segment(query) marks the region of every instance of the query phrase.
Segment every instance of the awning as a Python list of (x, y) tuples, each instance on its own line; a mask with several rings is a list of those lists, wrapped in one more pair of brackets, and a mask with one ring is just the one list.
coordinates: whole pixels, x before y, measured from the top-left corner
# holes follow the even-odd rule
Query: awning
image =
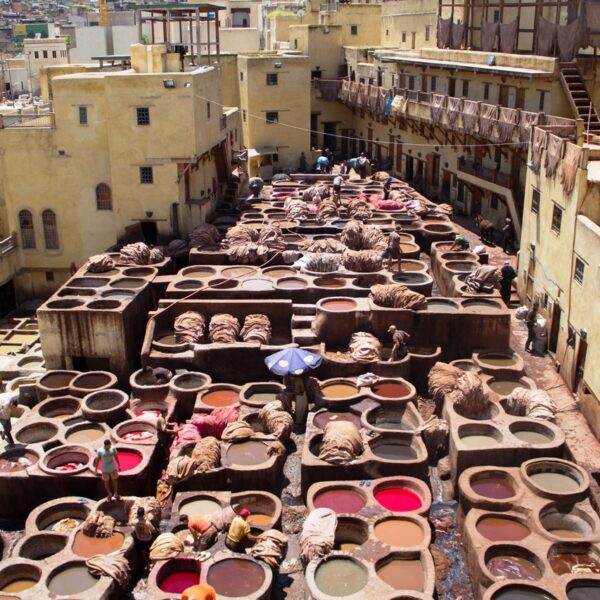
[(278, 150), (274, 147), (264, 147), (260, 148), (252, 148), (248, 150), (248, 158), (253, 158), (253, 157), (269, 155), (277, 154)]

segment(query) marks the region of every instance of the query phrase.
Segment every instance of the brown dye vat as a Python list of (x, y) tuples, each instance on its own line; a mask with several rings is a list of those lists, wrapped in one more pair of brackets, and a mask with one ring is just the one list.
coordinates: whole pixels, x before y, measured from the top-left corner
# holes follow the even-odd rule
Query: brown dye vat
[(514, 355), (496, 354), (480, 354), (478, 358), (480, 362), (496, 367), (511, 367), (517, 364), (517, 359)]
[(384, 564), (376, 570), (378, 577), (395, 589), (406, 589), (420, 591), (424, 590), (425, 580), (425, 575), (423, 566), (420, 559), (393, 559)]
[(201, 498), (182, 503), (179, 508), (179, 514), (187, 514), (188, 516), (195, 515), (199, 515), (206, 516), (214, 513), (221, 509), (220, 504), (213, 500), (205, 498)]
[(279, 288), (286, 289), (304, 289), (308, 287), (308, 285), (306, 281), (302, 279), (296, 278), (288, 278), (286, 279), (279, 279), (275, 282)]
[(470, 448), (489, 448), (498, 445), (500, 442), (490, 435), (478, 434), (471, 434), (459, 438), (461, 443), (466, 446)]
[[(493, 600), (555, 600), (554, 597), (539, 590), (534, 588), (523, 586), (509, 586), (494, 594)], [(592, 600), (591, 597), (585, 600)]]
[(48, 580), (47, 587), (52, 594), (72, 597), (89, 589), (97, 583), (99, 579), (89, 573), (84, 563), (82, 563), (65, 568), (59, 571)]
[(458, 305), (455, 304), (449, 301), (435, 300), (427, 299), (427, 310), (431, 312), (442, 313), (453, 313), (458, 311)]
[(263, 405), (276, 400), (278, 393), (274, 392), (257, 392), (251, 395), (246, 399), (250, 402), (256, 404), (263, 404)]
[(238, 281), (234, 279), (217, 278), (209, 281), (208, 284), (211, 287), (218, 289), (232, 289), (238, 286)]
[(372, 392), (378, 396), (392, 399), (404, 397), (410, 393), (410, 388), (404, 384), (397, 382), (385, 382), (374, 384), (371, 388)]
[(208, 267), (189, 267), (181, 271), (181, 275), (195, 279), (201, 279), (208, 278), (214, 276), (216, 272), (214, 268)]
[(525, 382), (510, 380), (493, 380), (488, 383), (489, 388), (496, 393), (501, 396), (508, 396), (513, 392), (515, 388), (519, 387), (530, 388)]
[(324, 397), (329, 398), (336, 398), (334, 399), (346, 398), (354, 396), (358, 393), (358, 389), (355, 385), (342, 383), (340, 384), (331, 384), (324, 386), (321, 390)]
[(415, 460), (417, 457), (417, 453), (411, 446), (398, 443), (394, 443), (390, 442), (386, 443), (376, 443), (371, 444), (371, 450), (375, 456), (385, 460), (400, 461)]
[(261, 527), (265, 527), (271, 524), (273, 520), (273, 515), (264, 514), (258, 513), (252, 513), (247, 519), (248, 523), (249, 523), (253, 526)]
[(278, 221), (274, 221), (274, 225), (275, 225), (281, 228), (293, 228), (297, 226), (298, 225), (297, 223), (293, 221), (280, 220)]
[(80, 404), (79, 400), (68, 398), (64, 398), (62, 399), (58, 398), (55, 400), (51, 400), (38, 410), (41, 416), (54, 419), (63, 420), (71, 416), (80, 408)]
[(424, 536), (423, 530), (418, 524), (406, 519), (396, 518), (390, 518), (379, 522), (375, 525), (374, 530), (375, 535), (379, 541), (391, 546), (397, 546), (408, 547), (418, 545), (422, 543)]
[(233, 444), (226, 450), (226, 455), (230, 463), (235, 465), (250, 466), (260, 464), (268, 460), (269, 456), (267, 450), (267, 445), (261, 442), (253, 440)]
[[(401, 268), (402, 272), (421, 272), (425, 270), (425, 265), (421, 263), (414, 261), (409, 260), (401, 261)], [(391, 269), (393, 271), (397, 271), (398, 265), (394, 264)]]
[(334, 550), (349, 552), (359, 547), (360, 545), (361, 544), (350, 542), (343, 542), (341, 543), (335, 543), (334, 546)]
[(0, 592), (7, 593), (16, 593), (25, 591), (31, 588), (36, 585), (38, 581), (34, 579), (24, 578), (20, 578), (12, 581), (3, 587)]
[(177, 289), (182, 289), (186, 290), (193, 289), (199, 289), (203, 287), (203, 285), (200, 281), (185, 280), (174, 283), (174, 287)]
[(492, 576), (503, 579), (517, 579), (533, 581), (539, 580), (542, 575), (541, 570), (531, 561), (520, 556), (512, 555), (505, 555), (491, 558), (486, 565)]
[(51, 389), (58, 389), (67, 387), (78, 374), (73, 372), (74, 373), (65, 373), (59, 372), (57, 373), (49, 373), (41, 378), (39, 381), (39, 385), (46, 388)]
[(263, 584), (265, 579), (265, 575), (262, 567), (254, 562), (249, 560), (234, 558), (229, 558), (224, 560), (217, 562), (210, 567), (207, 576), (207, 583), (214, 588), (218, 595), (229, 597), (246, 597), (257, 592)]
[(514, 519), (503, 517), (488, 516), (479, 520), (476, 526), (477, 531), (484, 537), (489, 540), (495, 542), (499, 542), (520, 541), (529, 536), (530, 530), (527, 526)]
[(472, 480), (471, 479), (470, 485), (473, 491), (478, 495), (496, 500), (502, 500), (513, 497), (515, 494), (515, 490), (509, 481), (504, 478), (496, 476), (488, 476)]
[(578, 491), (580, 489), (580, 485), (578, 481), (566, 474), (557, 472), (547, 471), (529, 474), (529, 477), (534, 484), (542, 489), (552, 492), (566, 493)]
[(281, 277), (285, 277), (296, 274), (296, 270), (289, 268), (272, 268), (274, 269), (264, 270), (263, 273), (266, 276), (277, 279)]
[(26, 444), (33, 444), (47, 441), (53, 437), (58, 433), (58, 427), (52, 423), (42, 422), (38, 422), (27, 426), (17, 432), (14, 436), (17, 441)]
[(338, 312), (343, 312), (355, 310), (357, 306), (355, 302), (351, 300), (328, 300), (321, 303), (321, 308), (326, 310)]
[(568, 600), (600, 600), (600, 584), (595, 584), (592, 582), (586, 582), (580, 583), (576, 582), (567, 591), (567, 596)]
[(321, 563), (317, 568), (315, 572), (315, 584), (320, 591), (331, 596), (347, 596), (357, 593), (367, 585), (368, 581), (368, 575), (366, 569), (356, 562), (350, 559), (336, 557)]
[(584, 573), (600, 574), (600, 560), (594, 556), (587, 553), (559, 552), (555, 554), (550, 553), (549, 560), (550, 564), (555, 574), (560, 575), (575, 573), (579, 574)]
[(345, 282), (343, 279), (335, 278), (330, 279), (326, 278), (318, 278), (314, 280), (314, 284), (322, 288), (333, 289), (337, 289), (345, 287)]
[(110, 279), (98, 277), (88, 278), (78, 278), (72, 279), (68, 284), (73, 287), (88, 288), (95, 288), (102, 287), (108, 284), (109, 280)]
[(401, 243), (401, 249), (403, 253), (411, 253), (416, 251), (420, 249), (419, 248), (416, 244), (410, 243)]
[(583, 535), (576, 531), (564, 529), (548, 529), (548, 532), (557, 537), (567, 540), (575, 540), (582, 539)]
[(0, 455), (0, 473), (12, 473), (22, 471), (31, 466), (35, 465), (39, 459), (38, 455), (31, 451), (23, 450), (10, 450)]
[(171, 333), (173, 334), (167, 334), (161, 335), (155, 339), (155, 341), (161, 344), (168, 345), (177, 345), (178, 343), (175, 334)]
[(122, 533), (118, 532), (107, 538), (101, 538), (86, 536), (83, 531), (78, 531), (75, 536), (72, 547), (72, 552), (76, 555), (85, 558), (89, 558), (97, 554), (107, 554), (120, 549), (123, 545), (125, 537)]
[(229, 267), (221, 270), (221, 275), (230, 278), (237, 278), (246, 277), (257, 273), (258, 269), (249, 266), (247, 267), (243, 267)]
[(90, 443), (99, 439), (104, 436), (105, 432), (102, 428), (89, 425), (89, 427), (79, 428), (74, 430), (66, 435), (66, 440), (70, 443), (76, 444), (77, 443)]
[(365, 506), (366, 502), (364, 498), (358, 493), (352, 490), (346, 489), (329, 489), (317, 495), (313, 501), (315, 508), (328, 508), (339, 514), (342, 513), (355, 513), (359, 511)]
[(110, 287), (121, 289), (136, 289), (142, 287), (147, 283), (144, 279), (132, 278), (122, 278), (110, 283)]
[(537, 431), (527, 430), (521, 430), (512, 432), (515, 437), (524, 442), (531, 444), (546, 444), (552, 441), (553, 437), (542, 433)]
[(351, 422), (358, 429), (362, 428), (362, 424), (359, 416), (352, 413), (345, 412), (343, 413), (339, 413), (328, 411), (323, 411), (315, 415), (313, 422), (314, 426), (324, 430), (325, 426), (332, 421), (340, 421)]
[(239, 401), (239, 392), (232, 390), (223, 389), (219, 390), (211, 391), (202, 396), (202, 402), (208, 406), (221, 407), (232, 405)]
[(108, 374), (96, 373), (94, 374), (85, 374), (77, 376), (71, 384), (74, 387), (84, 389), (96, 389), (107, 385), (112, 382), (112, 379)]

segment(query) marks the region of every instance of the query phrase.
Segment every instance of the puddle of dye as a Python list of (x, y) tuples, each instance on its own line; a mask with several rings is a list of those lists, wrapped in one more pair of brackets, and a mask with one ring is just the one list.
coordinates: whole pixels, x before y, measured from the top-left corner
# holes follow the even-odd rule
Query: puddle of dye
[(421, 591), (424, 589), (425, 577), (423, 566), (419, 559), (412, 560), (394, 559), (377, 569), (377, 574), (379, 578), (395, 589), (407, 589)]
[(261, 442), (251, 440), (233, 444), (227, 449), (227, 457), (232, 464), (247, 466), (256, 465), (265, 462), (269, 457), (267, 451), (267, 446)]
[(427, 301), (427, 309), (432, 312), (445, 313), (450, 313), (457, 312), (458, 307), (454, 305), (449, 303), (431, 301)]
[(217, 595), (229, 597), (245, 597), (254, 593), (260, 588), (264, 581), (265, 577), (264, 572), (261, 566), (248, 560), (238, 559), (226, 559), (214, 564), (210, 568), (207, 575), (207, 583), (216, 589)]
[(422, 543), (424, 537), (422, 529), (419, 525), (411, 521), (400, 519), (387, 519), (376, 524), (374, 528), (375, 536), (383, 543), (396, 547), (406, 547), (415, 546)]
[(199, 573), (188, 571), (178, 571), (170, 574), (161, 581), (159, 587), (163, 592), (180, 594), (189, 587), (199, 584), (200, 578)]
[(336, 312), (343, 312), (348, 311), (355, 310), (357, 305), (354, 301), (348, 300), (332, 300), (321, 303), (321, 307), (323, 309)]
[(315, 508), (329, 508), (338, 514), (345, 513), (354, 513), (358, 512), (365, 506), (366, 502), (360, 494), (351, 490), (343, 489), (332, 489), (321, 493), (316, 496), (314, 500), (314, 504)]
[(354, 396), (358, 393), (358, 389), (356, 386), (349, 384), (329, 384), (320, 389), (324, 397), (331, 398), (345, 398)]
[(283, 289), (305, 289), (308, 285), (306, 281), (298, 279), (290, 279), (288, 280), (279, 280), (276, 282), (278, 286)]
[(216, 512), (221, 508), (217, 502), (207, 499), (199, 499), (184, 503), (180, 506), (179, 513), (182, 514), (187, 514), (188, 516), (197, 515), (207, 516)]
[(403, 460), (413, 460), (417, 458), (417, 452), (411, 447), (406, 445), (390, 443), (384, 443), (372, 446), (371, 449), (374, 455), (385, 460), (394, 460), (398, 461)]
[(247, 519), (248, 523), (254, 526), (262, 527), (267, 526), (271, 524), (273, 520), (273, 515), (271, 515), (260, 513), (252, 513)]
[(263, 274), (269, 277), (276, 278), (284, 277), (289, 276), (295, 274), (295, 271), (291, 269), (281, 268), (283, 269), (274, 269), (269, 271), (265, 271)]
[(266, 404), (277, 399), (277, 393), (273, 392), (259, 392), (252, 394), (248, 397), (248, 401), (258, 404)]
[(72, 548), (73, 553), (84, 558), (89, 558), (97, 554), (107, 554), (120, 549), (123, 545), (125, 539), (123, 534), (118, 532), (107, 538), (103, 538), (91, 537), (84, 534), (83, 531), (78, 531), (75, 536)]
[(391, 511), (398, 512), (404, 512), (418, 510), (422, 505), (422, 500), (417, 494), (408, 489), (399, 487), (381, 489), (375, 493), (375, 498), (381, 506)]
[(552, 439), (551, 437), (542, 433), (536, 431), (526, 430), (522, 430), (513, 432), (513, 435), (522, 441), (527, 443), (534, 444), (545, 444), (549, 443)]
[(314, 417), (313, 422), (314, 426), (324, 430), (325, 426), (331, 421), (340, 421), (351, 422), (358, 429), (362, 428), (362, 424), (359, 416), (352, 413), (339, 413), (328, 411), (324, 411), (319, 413)]
[(551, 529), (547, 531), (558, 538), (565, 539), (573, 539), (575, 540), (580, 539), (584, 536), (578, 532), (573, 530), (561, 529)]
[(460, 442), (464, 445), (470, 448), (487, 448), (495, 446), (499, 444), (499, 443), (494, 437), (486, 435), (478, 434), (471, 435), (467, 435), (463, 437), (460, 437)]
[(508, 380), (502, 381), (492, 381), (488, 383), (488, 387), (496, 393), (501, 396), (508, 396), (513, 392), (515, 388), (520, 387), (526, 387), (522, 382), (518, 381), (514, 381)]
[(66, 440), (73, 443), (88, 443), (96, 440), (100, 438), (105, 434), (104, 430), (97, 428), (90, 427), (88, 428), (80, 429), (71, 433), (66, 436)]
[(587, 573), (600, 574), (600, 560), (590, 554), (568, 553), (558, 553), (549, 557), (549, 561), (553, 570), (557, 575), (561, 575), (573, 573)]
[(156, 436), (151, 431), (140, 430), (130, 431), (119, 436), (124, 440), (133, 443), (149, 442), (155, 440), (156, 440)]
[(578, 585), (572, 588), (567, 591), (567, 596), (568, 600), (600, 600), (600, 585), (585, 584), (581, 585)]
[(21, 592), (31, 588), (37, 584), (37, 581), (32, 579), (23, 578), (21, 579), (14, 580), (0, 590), (1, 592), (12, 593)]
[(566, 474), (555, 472), (540, 472), (529, 475), (529, 476), (533, 483), (539, 487), (547, 491), (564, 493), (576, 491), (580, 489), (579, 483), (574, 479)]
[(489, 540), (494, 542), (509, 541), (520, 541), (529, 535), (530, 531), (528, 527), (517, 521), (512, 519), (500, 517), (493, 517), (485, 517), (478, 522), (476, 526), (477, 531), (484, 537)]
[(209, 392), (202, 397), (202, 402), (208, 406), (221, 407), (227, 406), (235, 403), (239, 401), (239, 395), (237, 391), (224, 389), (222, 390), (217, 390)]
[(511, 484), (504, 478), (490, 476), (492, 477), (485, 477), (469, 482), (474, 493), (484, 497), (500, 500), (509, 498), (515, 496), (515, 491)]
[(376, 395), (385, 398), (400, 398), (406, 396), (409, 392), (409, 388), (405, 385), (401, 383), (393, 382), (377, 383), (371, 387), (372, 392)]
[(97, 583), (98, 579), (90, 574), (85, 566), (74, 566), (66, 569), (57, 574), (50, 579), (47, 585), (48, 589), (52, 594), (70, 596), (77, 594), (89, 589)]
[[(123, 450), (117, 450), (119, 461), (121, 467), (120, 472), (126, 472), (131, 470), (138, 466), (142, 461), (142, 457), (139, 453)], [(98, 462), (98, 470), (100, 472), (102, 464), (101, 458)]]
[(541, 579), (541, 570), (532, 562), (522, 557), (506, 555), (507, 556), (498, 556), (491, 559), (487, 562), (487, 567), (492, 576), (504, 579), (521, 579), (533, 581)]
[(331, 596), (340, 597), (351, 595), (356, 593), (363, 589), (367, 584), (368, 578), (367, 572), (358, 564), (351, 560), (340, 558), (334, 558), (323, 563), (318, 567), (315, 573), (315, 582), (317, 587), (323, 592)]

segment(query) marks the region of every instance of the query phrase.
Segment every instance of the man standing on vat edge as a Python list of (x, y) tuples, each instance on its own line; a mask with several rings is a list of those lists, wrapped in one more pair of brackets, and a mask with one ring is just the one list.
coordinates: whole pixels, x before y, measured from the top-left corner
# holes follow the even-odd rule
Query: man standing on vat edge
[(111, 441), (108, 439), (104, 441), (103, 448), (98, 449), (97, 454), (93, 466), (95, 472), (98, 472), (98, 465), (101, 460), (101, 475), (107, 495), (107, 500), (110, 501), (114, 499), (118, 501), (121, 499), (117, 490), (119, 473), (121, 469), (117, 449), (112, 446)]
[(402, 360), (408, 353), (408, 342), (411, 336), (406, 332), (402, 330), (398, 330), (395, 325), (391, 325), (387, 332), (392, 334), (393, 347), (388, 362), (392, 362)]

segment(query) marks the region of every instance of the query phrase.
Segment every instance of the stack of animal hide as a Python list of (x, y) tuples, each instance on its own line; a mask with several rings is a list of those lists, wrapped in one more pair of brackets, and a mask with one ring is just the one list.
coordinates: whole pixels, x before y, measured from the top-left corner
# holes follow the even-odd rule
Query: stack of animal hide
[(317, 211), (316, 218), (318, 223), (324, 223), (329, 220), (334, 219), (338, 217), (338, 210), (337, 205), (335, 201), (330, 199), (324, 199), (319, 205)]
[(114, 532), (115, 520), (113, 517), (105, 514), (101, 511), (97, 511), (90, 513), (82, 525), (82, 530), (85, 535), (89, 537), (102, 538), (107, 538), (112, 536)]
[(148, 265), (151, 261), (151, 250), (146, 244), (142, 242), (130, 244), (123, 247), (120, 251), (120, 255), (118, 260), (119, 264), (126, 265)]
[(184, 546), (182, 541), (173, 533), (162, 533), (156, 538), (151, 547), (149, 557), (151, 561), (164, 560), (177, 557), (180, 553), (184, 551)]
[(539, 389), (533, 390), (517, 386), (507, 398), (504, 404), (504, 407), (507, 413), (516, 416), (521, 416), (554, 422), (555, 418), (556, 408), (555, 404), (546, 391)]
[(319, 184), (321, 185), (312, 186), (303, 191), (302, 200), (307, 203), (313, 203), (318, 204), (322, 200), (330, 196), (330, 191), (328, 186), (323, 184)]
[(379, 271), (382, 267), (382, 256), (380, 252), (373, 250), (362, 250), (358, 251), (348, 250), (342, 254), (342, 265), (348, 270), (354, 272), (366, 273)]
[(465, 277), (465, 283), (469, 291), (474, 292), (479, 292), (493, 289), (498, 286), (501, 278), (499, 269), (492, 265), (482, 265)]
[(419, 310), (427, 308), (427, 301), (426, 297), (419, 293), (411, 290), (403, 284), (376, 284), (371, 289), (370, 297), (374, 303), (380, 306), (392, 308), (400, 308), (412, 310)]
[(362, 224), (358, 221), (349, 221), (344, 227), (340, 236), (340, 240), (348, 249), (355, 250), (362, 250)]
[(265, 314), (250, 314), (245, 317), (243, 326), (240, 333), (241, 340), (245, 342), (257, 342), (263, 344), (269, 344), (271, 340), (272, 332), (270, 320)]
[(175, 318), (174, 325), (174, 332), (177, 343), (193, 343), (197, 344), (204, 343), (205, 339), (205, 332), (206, 324), (204, 316), (195, 311), (187, 311)]
[(487, 394), (484, 389), (482, 380), (477, 373), (470, 371), (462, 374), (457, 380), (455, 389), (446, 395), (446, 401), (450, 402), (461, 415), (467, 418), (478, 419), (489, 414), (489, 403)]
[(353, 360), (359, 363), (370, 363), (378, 361), (381, 359), (382, 348), (381, 344), (377, 338), (371, 334), (366, 332), (357, 332), (352, 335), (349, 347), (349, 351)]
[(428, 376), (428, 387), (429, 393), (435, 401), (437, 406), (441, 406), (443, 402), (445, 395), (449, 393), (455, 389), (459, 378), (464, 374), (464, 371), (457, 367), (441, 362), (436, 362), (434, 366), (430, 369)]
[(337, 271), (340, 266), (340, 254), (321, 253), (319, 254), (307, 255), (307, 259), (305, 265), (306, 270), (309, 271), (321, 273), (327, 273)]
[(150, 251), (150, 262), (151, 264), (155, 264), (163, 261), (164, 259), (164, 253), (162, 248), (158, 247), (153, 247)]
[(123, 555), (104, 555), (98, 554), (86, 560), (86, 567), (91, 575), (99, 578), (105, 576), (111, 577), (117, 584), (119, 588), (126, 588), (130, 580), (131, 572), (129, 562)]
[(260, 423), (267, 432), (273, 435), (278, 439), (288, 439), (293, 429), (293, 420), (291, 415), (283, 409), (282, 403), (278, 400), (268, 403), (260, 409), (258, 416)]
[(221, 236), (218, 230), (213, 224), (203, 223), (194, 228), (189, 235), (189, 246), (195, 248), (201, 248), (214, 246), (220, 244)]
[(281, 229), (279, 227), (272, 225), (267, 225), (259, 231), (257, 242), (259, 246), (265, 246), (272, 250), (284, 250), (286, 246)]
[(220, 466), (220, 448), (218, 440), (213, 437), (207, 437), (197, 441), (192, 450), (190, 455), (182, 453), (170, 459), (167, 467), (165, 480), (171, 485), (175, 485), (180, 482), (190, 478), (196, 473), (204, 473), (214, 469)]
[(209, 325), (209, 341), (212, 343), (233, 343), (237, 341), (240, 331), (240, 324), (237, 318), (229, 314), (224, 313), (220, 313), (214, 315), (211, 319)]
[(281, 563), (285, 555), (288, 539), (282, 532), (274, 529), (270, 529), (260, 534), (256, 542), (250, 551), (251, 556), (264, 562), (275, 570)]
[(239, 442), (251, 439), (255, 434), (255, 433), (251, 426), (246, 421), (236, 421), (228, 424), (222, 434), (221, 438), (223, 441), (234, 442)]
[(115, 262), (112, 257), (106, 254), (102, 254), (100, 255), (96, 255), (89, 258), (87, 264), (87, 272), (92, 273), (104, 273), (110, 271), (115, 268)]
[(303, 247), (306, 252), (311, 253), (341, 253), (346, 250), (346, 246), (340, 241), (335, 238), (322, 238), (316, 240), (308, 239), (303, 242)]
[(303, 221), (309, 217), (309, 209), (307, 203), (300, 199), (296, 198), (288, 198), (284, 204), (284, 209), (286, 212), (286, 217), (291, 220), (299, 221)]
[(331, 464), (340, 465), (346, 465), (354, 460), (364, 452), (364, 445), (359, 431), (353, 423), (346, 421), (330, 421), (325, 427), (319, 453), (319, 459)]
[(160, 503), (155, 497), (143, 497), (137, 499), (132, 502), (128, 512), (128, 525), (133, 527), (137, 519), (137, 512), (139, 508), (143, 508), (147, 519), (158, 527), (162, 514), (162, 508)]
[(303, 564), (307, 564), (312, 561), (328, 554), (333, 548), (335, 540), (335, 534), (337, 526), (337, 518), (336, 514), (333, 510), (326, 508), (320, 508), (311, 512), (304, 522), (300, 538), (300, 557)]
[(350, 217), (357, 220), (364, 221), (368, 220), (372, 215), (372, 211), (369, 203), (365, 196), (361, 195), (356, 199), (351, 199), (348, 204), (348, 213)]
[(236, 225), (229, 230), (225, 239), (222, 243), (227, 249), (227, 253), (230, 261), (242, 264), (248, 264), (265, 261), (269, 251), (269, 246), (259, 243), (259, 232), (254, 228), (244, 225)]
[(193, 415), (191, 421), (197, 432), (203, 437), (210, 436), (220, 438), (226, 426), (230, 423), (238, 420), (239, 414), (239, 408), (230, 406), (216, 408), (209, 414), (197, 414)]

